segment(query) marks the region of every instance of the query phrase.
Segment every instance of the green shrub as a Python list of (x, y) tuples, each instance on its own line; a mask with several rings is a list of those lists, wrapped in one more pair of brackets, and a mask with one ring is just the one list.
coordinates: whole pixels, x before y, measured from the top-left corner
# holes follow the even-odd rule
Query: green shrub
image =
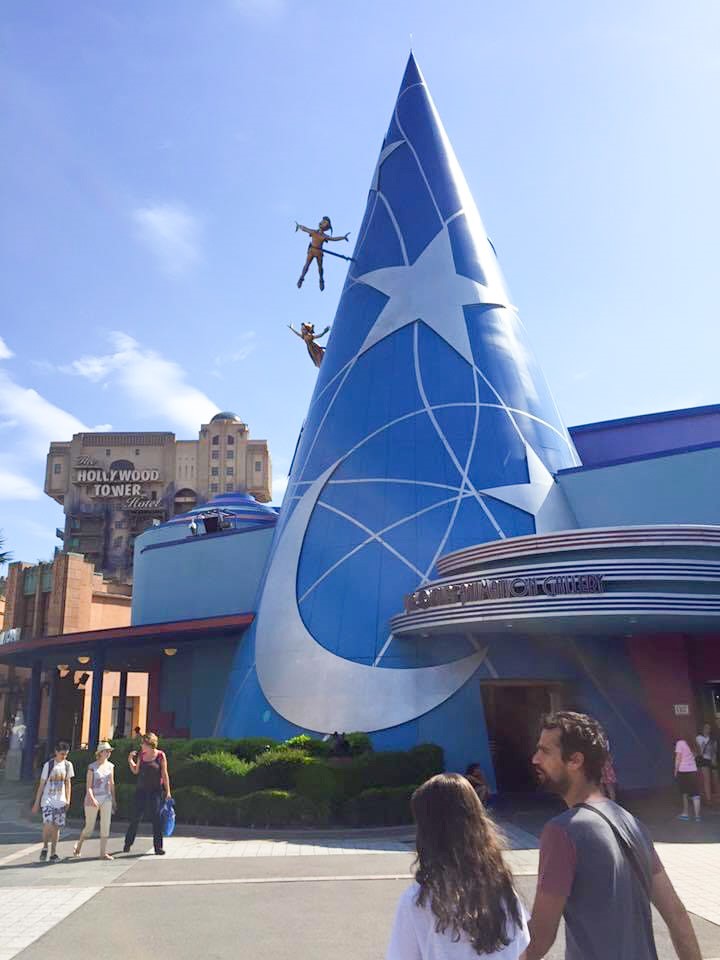
[(117, 809), (116, 816), (120, 819), (130, 819), (132, 813), (134, 809), (135, 786), (130, 784), (116, 784), (116, 789)]
[(201, 786), (190, 786), (179, 788), (173, 795), (175, 800), (176, 816), (180, 822), (208, 825), (235, 825), (236, 821), (235, 813), (238, 800), (234, 797), (218, 796), (208, 789)]
[(312, 801), (305, 797), (298, 796), (286, 790), (266, 789), (248, 795), (237, 801), (235, 809), (236, 822), (240, 825), (260, 827), (264, 828), (278, 826), (301, 825), (310, 825), (317, 822), (317, 814)]
[(171, 783), (174, 787), (184, 787), (197, 786), (204, 787), (221, 796), (238, 796), (252, 791), (243, 785), (251, 765), (231, 753), (220, 752), (218, 753), (206, 753), (196, 757), (192, 757), (174, 772), (170, 771)]
[(414, 782), (421, 783), (444, 770), (444, 751), (439, 745), (429, 743), (414, 746), (408, 753), (411, 765), (417, 774)]
[(252, 793), (263, 790), (277, 788), (287, 790), (293, 790), (296, 785), (298, 774), (303, 767), (313, 763), (313, 760), (296, 750), (279, 747), (265, 753), (259, 757), (255, 765), (248, 772), (243, 783), (243, 793)]
[(283, 742), (281, 746), (287, 748), (299, 751), (309, 756), (318, 757), (329, 757), (332, 751), (332, 747), (330, 742), (312, 738), (307, 735), (299, 735)]
[(232, 752), (239, 758), (251, 762), (255, 761), (258, 757), (277, 746), (277, 742), (269, 738), (264, 738), (256, 737), (254, 738), (246, 738), (234, 741), (233, 742)]
[(397, 787), (412, 783), (421, 783), (437, 773), (442, 772), (444, 766), (442, 748), (431, 744), (422, 744), (408, 751), (392, 751), (367, 753), (353, 759), (351, 763), (337, 768), (336, 773), (341, 792), (345, 798), (350, 798), (370, 788)]
[(314, 760), (298, 769), (296, 780), (296, 790), (297, 794), (312, 801), (316, 812), (316, 823), (328, 823), (333, 816), (337, 813), (340, 805), (341, 797), (338, 780), (333, 769), (321, 761)]
[(233, 753), (233, 749), (236, 742), (229, 738), (199, 738), (186, 741), (188, 755), (195, 757), (208, 754), (225, 753)]
[(374, 751), (370, 738), (366, 733), (358, 732), (354, 732), (345, 735), (350, 745), (350, 752), (352, 756), (356, 756)]
[(372, 788), (365, 790), (345, 803), (343, 811), (344, 820), (353, 826), (396, 825), (412, 823), (410, 799), (417, 785), (385, 788)]

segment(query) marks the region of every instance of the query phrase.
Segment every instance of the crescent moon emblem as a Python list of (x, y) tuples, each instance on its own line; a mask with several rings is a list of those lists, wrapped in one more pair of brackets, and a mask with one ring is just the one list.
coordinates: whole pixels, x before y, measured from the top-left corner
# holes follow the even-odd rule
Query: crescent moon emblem
[(298, 607), (296, 586), (299, 561), (306, 530), (314, 508), (327, 481), (341, 461), (337, 461), (313, 482), (299, 501), (280, 536), (264, 585), (256, 622), (256, 669), (261, 688), (272, 707), (288, 721), (311, 731), (326, 733), (336, 729), (371, 731), (399, 725), (415, 719), (444, 702), (467, 681), (483, 660), (482, 651), (447, 664), (418, 668), (388, 668), (367, 666), (335, 655), (318, 643), (304, 624)]

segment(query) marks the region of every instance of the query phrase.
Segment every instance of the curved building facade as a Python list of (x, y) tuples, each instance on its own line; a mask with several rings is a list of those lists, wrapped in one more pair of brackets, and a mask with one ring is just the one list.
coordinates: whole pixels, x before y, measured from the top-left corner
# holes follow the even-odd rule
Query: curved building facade
[[(447, 744), (449, 730), (474, 730), (478, 743), (485, 738), (482, 700), (468, 686), (483, 668), (486, 653), (470, 636), (458, 636), (437, 645), (390, 628), (400, 597), (433, 580), (440, 556), (467, 546), (574, 526), (574, 517), (552, 475), (580, 463), (501, 277), (496, 256), (423, 78), (411, 56), (373, 176), (365, 216), (295, 458), (253, 630), (237, 656), (220, 729), (229, 734), (261, 729), (280, 735), (302, 728), (323, 734), (338, 728), (374, 731), (377, 744), (390, 746), (432, 739)], [(243, 697), (233, 694), (242, 683)]]

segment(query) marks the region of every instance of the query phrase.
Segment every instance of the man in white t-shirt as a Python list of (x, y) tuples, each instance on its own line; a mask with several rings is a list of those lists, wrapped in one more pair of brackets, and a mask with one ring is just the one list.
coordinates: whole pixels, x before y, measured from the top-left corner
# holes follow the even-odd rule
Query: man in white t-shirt
[(42, 811), (43, 829), (42, 839), (43, 845), (39, 859), (45, 862), (48, 858), (48, 844), (50, 844), (50, 862), (57, 862), (59, 858), (56, 851), (61, 827), (65, 825), (66, 815), (71, 799), (71, 782), (74, 775), (73, 765), (67, 758), (69, 751), (69, 743), (59, 740), (55, 745), (54, 757), (44, 764), (32, 810), (33, 814)]

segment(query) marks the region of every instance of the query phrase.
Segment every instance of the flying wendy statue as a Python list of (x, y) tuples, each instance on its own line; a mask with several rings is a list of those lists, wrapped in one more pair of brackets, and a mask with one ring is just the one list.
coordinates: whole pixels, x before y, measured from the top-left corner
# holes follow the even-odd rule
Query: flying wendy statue
[(326, 349), (315, 342), (325, 335), (330, 329), (329, 325), (321, 332), (315, 335), (314, 328), (314, 324), (310, 324), (302, 323), (300, 331), (295, 330), (293, 326), (289, 324), (289, 329), (305, 342), (309, 356), (316, 367), (320, 368)]
[[(329, 241), (335, 242), (343, 240), (348, 241), (349, 233), (336, 237), (328, 235), (327, 231), (332, 229), (330, 218), (325, 215), (320, 222), (317, 229), (312, 229), (295, 222), (296, 231), (300, 230), (310, 235), (310, 242), (305, 263), (297, 285), (299, 289), (302, 285), (311, 262), (315, 260), (318, 266), (320, 291), (324, 290), (323, 255), (323, 244)], [(353, 259), (339, 254), (331, 254), (347, 260)]]

